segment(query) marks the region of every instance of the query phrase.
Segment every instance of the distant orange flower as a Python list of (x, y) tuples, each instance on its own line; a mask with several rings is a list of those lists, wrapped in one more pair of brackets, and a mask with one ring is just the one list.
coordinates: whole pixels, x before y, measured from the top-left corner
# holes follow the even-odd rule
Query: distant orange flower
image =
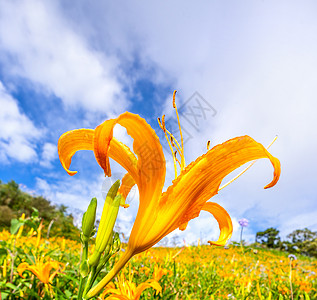
[[(144, 290), (151, 287), (156, 290), (156, 294), (160, 293), (162, 289), (159, 283), (154, 279), (150, 279), (144, 282), (137, 286), (132, 280), (133, 276), (133, 273), (130, 273), (129, 280), (126, 280), (123, 273), (119, 276), (118, 284), (118, 288), (117, 289), (114, 283), (110, 283), (105, 289), (102, 295), (102, 299), (113, 300), (138, 300)], [(110, 296), (106, 298), (107, 294), (111, 294)]]
[(159, 281), (164, 275), (171, 275), (171, 271), (164, 268), (158, 267), (160, 266), (155, 265), (154, 267), (153, 278), (155, 281)]
[[(87, 294), (87, 298), (94, 296), (114, 277), (131, 257), (150, 248), (172, 231), (178, 228), (184, 230), (190, 220), (199, 216), (202, 209), (211, 213), (219, 223), (220, 235), (218, 241), (210, 243), (217, 245), (225, 245), (232, 234), (232, 222), (230, 216), (220, 205), (207, 201), (217, 193), (223, 178), (236, 169), (247, 162), (261, 158), (269, 158), (274, 168), (274, 179), (265, 188), (273, 187), (280, 177), (280, 161), (275, 158), (261, 145), (248, 136), (234, 138), (209, 150), (186, 167), (185, 163), (183, 141), (182, 134), (180, 130), (182, 140), (181, 145), (165, 127), (164, 118), (159, 123), (165, 134), (172, 151), (176, 178), (166, 192), (162, 193), (165, 180), (166, 166), (161, 144), (154, 130), (140, 116), (127, 112), (114, 119), (107, 120), (95, 129), (82, 129), (66, 132), (60, 138), (58, 144), (58, 151), (61, 162), (68, 174), (73, 175), (77, 172), (69, 170), (72, 156), (79, 150), (93, 150), (97, 161), (103, 169), (106, 176), (111, 176), (109, 158), (114, 159), (129, 172), (124, 177), (119, 191), (125, 198), (132, 187), (137, 184), (140, 196), (139, 210), (134, 223), (126, 251), (111, 271)], [(129, 148), (113, 137), (113, 129), (116, 124), (123, 126), (134, 140), (133, 149), (136, 156), (131, 152)], [(179, 163), (181, 171), (178, 177), (176, 164)], [(176, 153), (180, 154), (180, 161), (176, 158)], [(175, 102), (173, 104), (179, 119)]]
[[(53, 279), (57, 274), (59, 272), (60, 268), (63, 264), (59, 262), (53, 261), (43, 262), (44, 258), (35, 261), (37, 262), (33, 265), (30, 265), (26, 262), (21, 263), (18, 267), (17, 270), (20, 276), (23, 278), (23, 272), (27, 270), (32, 272), (39, 280), (45, 284), (51, 283)], [(51, 275), (51, 271), (54, 269), (55, 270)]]

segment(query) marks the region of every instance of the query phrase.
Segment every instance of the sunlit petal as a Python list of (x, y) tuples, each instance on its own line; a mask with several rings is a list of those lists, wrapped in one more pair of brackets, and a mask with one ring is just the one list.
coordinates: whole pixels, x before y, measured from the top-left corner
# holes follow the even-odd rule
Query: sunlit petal
[(58, 152), (60, 160), (62, 165), (69, 175), (74, 176), (78, 171), (70, 171), (69, 169), (71, 162), (72, 157), (77, 151), (82, 150), (93, 150), (93, 142), (94, 130), (90, 129), (80, 129), (76, 130), (69, 131), (65, 133), (59, 138), (58, 145)]
[(151, 287), (155, 289), (156, 290), (156, 294), (160, 293), (162, 289), (160, 285), (157, 281), (153, 280), (149, 280), (145, 282), (140, 284), (136, 289), (136, 291), (134, 299), (136, 299), (136, 300), (140, 298), (142, 292), (146, 289)]
[[(70, 171), (69, 169), (73, 155), (80, 150), (94, 150), (94, 140), (95, 130), (91, 129), (79, 129), (66, 132), (60, 138), (58, 142), (58, 151), (60, 160), (62, 165), (69, 175), (75, 175), (78, 171)], [(109, 151), (109, 157), (115, 160), (127, 170), (133, 177), (137, 178), (136, 163), (137, 165), (136, 156), (132, 153), (128, 147), (113, 137), (111, 140)], [(97, 160), (101, 167), (104, 161)], [(105, 167), (108, 168), (108, 165)]]
[[(247, 136), (243, 136), (228, 141), (222, 144), (216, 146), (210, 150), (204, 155), (200, 157), (194, 162), (189, 165), (173, 183), (164, 194), (161, 200), (162, 206), (166, 207), (166, 212), (175, 215), (177, 211), (181, 214), (181, 218), (176, 228), (194, 218), (198, 216), (205, 202), (216, 194), (223, 178), (242, 165), (250, 161), (261, 158), (269, 158), (274, 168), (274, 174), (272, 182), (264, 188), (272, 187), (278, 181), (280, 174), (280, 164), (279, 160), (275, 158), (259, 143)], [(175, 229), (171, 227), (171, 231)]]
[[(116, 119), (107, 121), (96, 128), (95, 139), (95, 154), (97, 159), (102, 158), (102, 162), (103, 166), (107, 172), (109, 171), (105, 157), (109, 156), (108, 149), (112, 137), (114, 124), (119, 124), (127, 129), (127, 133), (133, 138), (133, 149), (138, 158), (137, 163), (138, 177), (130, 173), (137, 184), (139, 189), (140, 196), (139, 213), (144, 217), (137, 219), (134, 228), (145, 226), (151, 227), (155, 219), (155, 214), (158, 203), (157, 199), (160, 197), (164, 183), (166, 170), (165, 163), (165, 159), (163, 154), (162, 147), (156, 134), (150, 126), (144, 119), (137, 115), (126, 112)], [(142, 232), (133, 231), (130, 236), (137, 235), (142, 239)], [(96, 155), (96, 147), (100, 151)], [(153, 213), (147, 215), (148, 210)]]
[[(213, 196), (217, 194), (219, 186), (224, 177), (237, 168), (250, 161), (261, 158), (269, 158), (274, 167), (274, 176), (273, 181), (265, 187), (273, 186), (278, 180), (280, 173), (280, 164), (278, 160), (268, 153), (266, 149), (261, 145), (248, 136), (233, 139), (215, 147), (199, 158), (188, 166), (161, 197), (159, 209), (154, 212), (149, 209), (146, 212), (155, 218), (154, 226), (149, 227), (145, 224), (137, 221), (144, 216), (138, 213), (130, 238), (129, 245), (137, 246), (140, 252), (145, 250), (152, 246), (160, 240), (166, 235), (188, 221), (198, 216), (204, 204)], [(138, 224), (144, 224), (138, 228), (138, 232), (142, 232), (141, 236), (132, 234)]]
[(126, 200), (126, 198), (130, 192), (132, 188), (135, 184), (135, 182), (132, 176), (128, 173), (127, 174), (126, 173), (122, 179), (122, 182), (120, 187), (118, 191), (118, 194), (121, 194)]
[(29, 264), (25, 262), (24, 262), (20, 264), (19, 265), (17, 269), (18, 273), (20, 277), (24, 278), (23, 273), (25, 270), (28, 270)]
[[(220, 235), (217, 241), (208, 241), (211, 245), (224, 246), (231, 237), (232, 235), (233, 228), (231, 218), (227, 211), (221, 206), (219, 204), (212, 202), (207, 202), (203, 205), (202, 210), (209, 212), (214, 216), (218, 223), (220, 231)], [(185, 230), (189, 222), (185, 222), (179, 226), (180, 231), (181, 230)]]
[(220, 235), (217, 241), (208, 241), (208, 243), (219, 246), (224, 246), (231, 237), (232, 235), (233, 227), (230, 215), (228, 213), (223, 207), (216, 203), (212, 202), (206, 202), (203, 207), (202, 210), (209, 212), (214, 216), (218, 223), (220, 231)]

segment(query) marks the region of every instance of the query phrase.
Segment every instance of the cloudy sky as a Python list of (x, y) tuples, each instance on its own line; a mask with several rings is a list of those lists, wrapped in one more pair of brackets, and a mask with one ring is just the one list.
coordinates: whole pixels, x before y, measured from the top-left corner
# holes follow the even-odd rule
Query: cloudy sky
[[(279, 228), (283, 237), (295, 229), (307, 227), (317, 231), (316, 178), (317, 114), (317, 6), (316, 1), (201, 1), (197, 2), (171, 1), (160, 3), (152, 1), (93, 1), (0, 1), (0, 179), (4, 182), (15, 180), (23, 189), (38, 195), (43, 195), (56, 204), (64, 204), (76, 211), (85, 210), (92, 196), (98, 198), (100, 212), (103, 204), (103, 196), (113, 179), (105, 178), (92, 153), (83, 151), (76, 154), (71, 167), (80, 172), (70, 178), (60, 165), (56, 147), (59, 136), (68, 130), (80, 128), (94, 128), (104, 120), (118, 115), (126, 110), (141, 114), (162, 138), (155, 119), (165, 113), (172, 127), (174, 118), (171, 100), (173, 90), (178, 90), (177, 97), (185, 139), (185, 154), (187, 163), (206, 152), (206, 144), (209, 139), (212, 146), (234, 137), (247, 134), (267, 146), (277, 134), (279, 138), (270, 149), (271, 153), (280, 159), (282, 166), (281, 178), (276, 186), (268, 190), (262, 189), (272, 178), (272, 167), (268, 160), (259, 161), (245, 174), (218, 194), (214, 199), (229, 211), (234, 223), (233, 241), (239, 239), (238, 219), (248, 218), (251, 224), (245, 231), (246, 240), (253, 241), (256, 232), (271, 227)], [(190, 222), (187, 230), (182, 233), (176, 231), (169, 236), (169, 241), (185, 239), (187, 243), (195, 243), (199, 237), (204, 241), (217, 238), (218, 230), (217, 225), (210, 215), (202, 213), (200, 217)], [(138, 208), (138, 190), (134, 189), (129, 198), (130, 208), (119, 212), (118, 226), (128, 236)], [(167, 171), (166, 188), (173, 177), (170, 154), (166, 151)], [(130, 146), (131, 142), (123, 128), (116, 128), (116, 136)], [(114, 177), (121, 178), (124, 170), (112, 163)]]

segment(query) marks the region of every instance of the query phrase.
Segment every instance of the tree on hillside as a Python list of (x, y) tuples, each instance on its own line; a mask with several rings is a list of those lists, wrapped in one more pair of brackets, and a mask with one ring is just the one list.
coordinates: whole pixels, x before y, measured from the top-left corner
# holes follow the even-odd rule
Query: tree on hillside
[(293, 244), (300, 243), (302, 243), (306, 241), (311, 241), (317, 238), (317, 232), (314, 232), (308, 229), (309, 228), (305, 228), (303, 229), (299, 229), (295, 230), (287, 236), (288, 240), (289, 238)]
[(278, 248), (280, 245), (280, 241), (279, 232), (280, 231), (275, 228), (271, 227), (262, 232), (257, 232), (256, 235), (256, 242), (260, 243), (268, 247), (269, 248)]
[(0, 229), (9, 229), (11, 224), (11, 219), (18, 219), (25, 212), (26, 217), (30, 217), (34, 211), (34, 207), (38, 211), (39, 217), (43, 219), (45, 227), (45, 232), (48, 228), (49, 224), (51, 224), (50, 234), (56, 236), (62, 236), (73, 239), (79, 239), (79, 230), (73, 224), (73, 217), (67, 214), (67, 207), (63, 205), (57, 206), (51, 204), (48, 200), (41, 196), (34, 196), (22, 191), (17, 183), (13, 180), (5, 184), (0, 179)]
[(304, 254), (313, 256), (317, 256), (317, 232), (313, 232), (307, 228), (303, 228), (305, 229), (299, 229), (295, 230), (287, 236), (288, 241), (284, 242), (286, 250), (292, 253), (299, 252)]

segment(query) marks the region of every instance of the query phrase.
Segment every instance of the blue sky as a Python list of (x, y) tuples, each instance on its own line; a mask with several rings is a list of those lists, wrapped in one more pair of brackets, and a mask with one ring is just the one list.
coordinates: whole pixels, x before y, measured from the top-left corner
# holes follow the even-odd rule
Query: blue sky
[[(316, 152), (317, 40), (316, 1), (201, 1), (197, 3), (174, 1), (163, 3), (148, 1), (125, 2), (43, 1), (26, 1), (0, 1), (0, 179), (5, 182), (12, 179), (21, 184), (26, 191), (43, 195), (56, 204), (64, 204), (76, 210), (84, 210), (93, 196), (98, 198), (100, 211), (102, 207), (102, 194), (112, 180), (105, 178), (92, 153), (80, 152), (73, 159), (72, 168), (80, 171), (73, 177), (69, 177), (59, 163), (56, 146), (59, 136), (67, 130), (79, 128), (94, 128), (107, 118), (114, 117), (127, 110), (139, 114), (146, 119), (162, 138), (155, 120), (164, 114), (172, 127), (174, 119), (171, 98), (174, 88), (178, 91), (177, 96), (184, 131), (187, 137), (185, 148), (186, 161), (190, 162), (205, 152), (207, 140), (213, 146), (234, 137), (247, 134), (266, 146), (278, 134), (278, 140), (271, 148), (271, 153), (280, 159), (282, 166), (281, 178), (277, 186), (269, 190), (262, 189), (272, 178), (272, 167), (267, 160), (258, 161), (250, 170), (213, 199), (227, 209), (234, 221), (234, 239), (239, 240), (238, 219), (248, 218), (251, 225), (244, 231), (246, 240), (253, 241), (256, 232), (271, 227), (278, 227), (283, 237), (295, 229), (307, 227), (317, 231), (316, 180)], [(169, 237), (170, 241), (175, 235), (191, 244), (200, 237), (204, 241), (217, 238), (217, 223), (207, 214), (202, 213), (200, 217), (190, 222), (186, 232), (174, 232)], [(118, 225), (128, 235), (137, 211), (139, 194), (135, 188), (129, 200), (132, 207), (119, 213)], [(172, 179), (173, 172), (169, 154), (166, 150), (167, 174), (166, 187)], [(116, 128), (116, 136), (128, 145), (132, 143), (123, 128)], [(113, 173), (120, 179), (124, 170), (112, 163)], [(199, 103), (205, 106), (203, 111), (197, 108)], [(197, 112), (196, 120), (190, 112)]]

